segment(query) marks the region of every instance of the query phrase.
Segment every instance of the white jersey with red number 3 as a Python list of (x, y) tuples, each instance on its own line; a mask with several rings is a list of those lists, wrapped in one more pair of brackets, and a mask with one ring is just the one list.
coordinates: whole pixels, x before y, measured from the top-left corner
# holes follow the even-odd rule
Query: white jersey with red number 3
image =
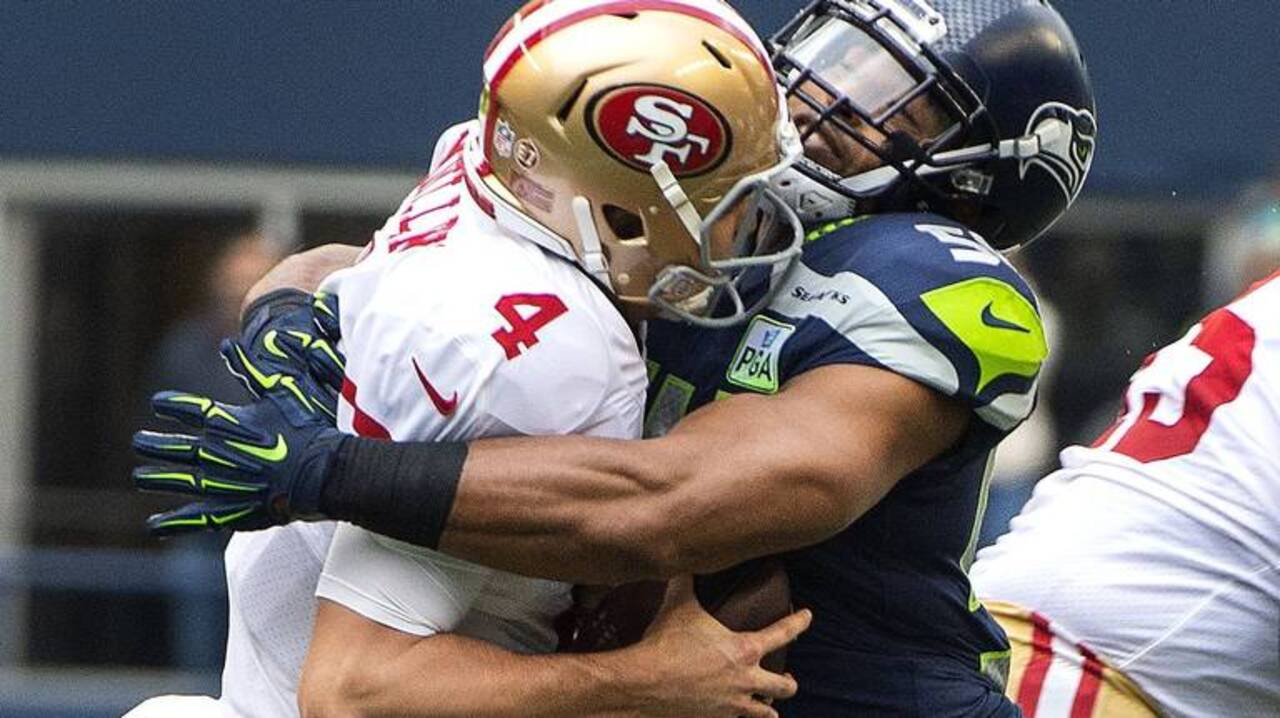
[[(1280, 715), (1280, 277), (1278, 273), (1229, 305), (1210, 314), (1179, 341), (1154, 354), (1132, 378), (1121, 419), (1091, 447), (1071, 447), (1062, 453), (1062, 469), (1042, 480), (1009, 534), (980, 554), (971, 576), (980, 597), (1010, 602), (1039, 613), (1134, 680), (1169, 715), (1202, 716)], [(1042, 706), (1050, 689), (1069, 690), (1071, 681), (1053, 670), (1038, 678)]]
[[(498, 228), (464, 178), (463, 152), (472, 124), (451, 129), (441, 140), (431, 171), (379, 232), (358, 263), (329, 277), (322, 288), (339, 296), (347, 377), (339, 404), (338, 428), (349, 433), (400, 441), (473, 439), (487, 436), (575, 434), (637, 439), (641, 428), (646, 372), (632, 333), (607, 296), (576, 266)], [(554, 649), (553, 619), (570, 604), (569, 585), (495, 571), (377, 535), (347, 524), (297, 524), (235, 538), (227, 556), (232, 612), (223, 701), (244, 717), (296, 715), (295, 690), (314, 619), (315, 593), (390, 628), (420, 636), (454, 631), (522, 652), (544, 652)]]

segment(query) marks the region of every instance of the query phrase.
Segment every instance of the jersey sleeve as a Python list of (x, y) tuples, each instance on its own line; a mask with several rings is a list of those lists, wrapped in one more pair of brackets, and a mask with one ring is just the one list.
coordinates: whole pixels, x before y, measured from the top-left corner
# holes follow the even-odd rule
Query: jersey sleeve
[(316, 590), (317, 596), (340, 604), (374, 622), (411, 635), (424, 636), (453, 631), (462, 621), (494, 573), (491, 569), (386, 538), (349, 524), (341, 524), (337, 529)]
[(470, 132), (479, 124), (474, 120), (452, 126), (445, 131), (438, 140), (433, 151), (429, 172), (435, 172), (442, 165), (445, 160), (457, 155)]
[(1007, 432), (1029, 416), (1034, 407), (1036, 384), (1049, 350), (1036, 300), (1025, 280), (977, 235), (950, 221), (932, 215), (914, 214), (870, 218), (818, 239), (771, 308), (786, 316), (817, 320), (800, 322), (783, 374), (795, 375), (822, 365), (845, 363), (872, 365), (903, 375), (965, 403), (986, 423)]
[[(495, 245), (494, 252), (518, 252), (486, 263), (470, 247), (425, 248), (371, 258), (329, 284), (339, 295), (347, 365), (338, 427), (353, 433), (397, 440), (465, 440), (498, 435), (586, 433), (593, 418), (603, 415), (613, 356), (594, 319), (599, 307), (585, 306), (580, 292), (538, 269), (540, 250), (524, 256), (515, 245)], [(499, 572), (349, 526), (338, 528), (316, 593), (392, 630), (423, 636), (455, 630), (486, 595)]]
[[(473, 336), (482, 332), (489, 323), (469, 298), (440, 286), (444, 273), (433, 266), (428, 255), (412, 256), (376, 256), (331, 281), (330, 289), (339, 293), (346, 369), (337, 425), (346, 432), (374, 438), (401, 440), (460, 440), (494, 431), (494, 420), (487, 413), (486, 389), (492, 381), (493, 367), (475, 353)], [(337, 528), (315, 595), (335, 602), (381, 625), (419, 637), (449, 631), (458, 626), (493, 573), (490, 569), (386, 538), (345, 523)]]

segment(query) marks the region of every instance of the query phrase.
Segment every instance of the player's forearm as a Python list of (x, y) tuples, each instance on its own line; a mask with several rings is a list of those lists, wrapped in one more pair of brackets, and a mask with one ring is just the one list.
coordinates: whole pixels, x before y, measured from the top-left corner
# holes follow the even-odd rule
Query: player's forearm
[[(715, 570), (822, 540), (847, 524), (843, 508), (822, 483), (795, 474), (805, 463), (790, 461), (787, 471), (778, 466), (778, 451), (700, 432), (682, 432), (667, 438), (639, 442), (570, 437), (527, 437), (479, 441), (469, 444), (455, 493), (442, 492), (423, 476), (444, 472), (434, 446), (361, 442), (353, 459), (338, 462), (336, 472), (351, 475), (337, 478), (362, 494), (369, 489), (369, 476), (385, 476), (393, 465), (401, 476), (386, 481), (388, 495), (356, 497), (369, 510), (352, 512), (334, 502), (325, 507), (329, 515), (386, 535), (437, 548), (459, 557), (512, 572), (580, 583), (616, 583)], [(439, 527), (420, 532), (428, 523)]]
[(641, 442), (474, 444), (440, 544), (445, 551), (482, 563), (534, 575), (555, 573), (580, 583), (624, 580), (712, 572), (755, 558), (805, 547), (830, 538), (875, 506), (904, 476), (953, 445), (966, 429), (968, 413), (960, 404), (914, 382), (880, 370), (861, 367), (825, 367), (793, 381), (778, 396), (741, 396), (711, 404), (685, 418), (668, 437)]
[(806, 511), (807, 507), (831, 505), (815, 484), (775, 472), (770, 457), (750, 447), (725, 443), (723, 452), (704, 436), (675, 436), (642, 442), (556, 442), (556, 465), (529, 466), (518, 443), (474, 445), (441, 544), (441, 550), (482, 563), (502, 561), (508, 570), (558, 575), (579, 583), (619, 582), (714, 571), (758, 557), (796, 548), (823, 539), (845, 524), (832, 525), (825, 511)]
[(389, 535), (507, 571), (581, 583), (614, 583), (712, 571), (755, 558), (818, 543), (846, 527), (882, 499), (900, 478), (953, 445), (965, 428), (967, 415), (961, 405), (909, 380), (876, 369), (835, 367), (815, 370), (776, 397), (743, 396), (716, 403), (690, 415), (666, 438), (643, 441), (615, 441), (574, 437), (531, 437), (478, 441), (468, 445), (392, 444), (354, 440), (340, 453), (328, 482), (351, 490), (332, 492), (339, 501), (325, 507), (325, 514)]
[(346, 438), (325, 478), (322, 511), (332, 518), (351, 522), (375, 532), (514, 572), (581, 583), (614, 583), (654, 575), (653, 544), (643, 538), (653, 531), (652, 521), (658, 514), (649, 508), (667, 492), (667, 482), (676, 478), (647, 442), (628, 442), (580, 437), (522, 437), (476, 441), (470, 444), (392, 443)]
[(316, 671), (310, 662), (299, 693), (299, 702), (304, 718), (383, 718), (530, 718), (572, 716), (587, 718), (618, 718), (638, 715), (652, 705), (646, 669), (631, 652), (623, 651), (589, 655), (519, 655), (484, 642), (455, 635), (440, 635), (416, 641), (411, 647), (394, 656), (356, 654), (364, 665), (351, 667), (350, 652), (331, 655), (328, 670)]
[(242, 309), (246, 308), (259, 298), (271, 292), (283, 289), (296, 289), (311, 293), (316, 291), (322, 282), (329, 274), (353, 264), (361, 251), (359, 247), (337, 244), (331, 244), (295, 254), (281, 261), (250, 289), (242, 303)]

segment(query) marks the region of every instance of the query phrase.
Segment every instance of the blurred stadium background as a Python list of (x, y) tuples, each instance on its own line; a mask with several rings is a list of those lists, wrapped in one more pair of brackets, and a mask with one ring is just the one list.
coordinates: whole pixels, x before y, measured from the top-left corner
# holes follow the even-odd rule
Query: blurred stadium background
[[(130, 490), (128, 435), (147, 418), (146, 396), (171, 385), (239, 398), (219, 375), (215, 341), (234, 326), (235, 294), (281, 252), (333, 241), (361, 244), (412, 184), (440, 130), (475, 111), (480, 53), (516, 0), (383, 0), (379, 2), (6, 2), (0, 26), (0, 459), (0, 714), (9, 718), (117, 716), (149, 693), (217, 691), (225, 624), (219, 538), (155, 543), (141, 531), (143, 517), (163, 504)], [(1275, 63), (1276, 0), (1058, 0), (1088, 56), (1097, 91), (1101, 130), (1095, 173), (1076, 209), (1049, 236), (1018, 256), (1055, 312), (1057, 361), (1036, 424), (1010, 443), (996, 488), (990, 534), (996, 534), (1062, 443), (1090, 438), (1112, 415), (1120, 387), (1144, 354), (1176, 336), (1199, 310), (1239, 288), (1243, 248), (1267, 250), (1244, 235), (1280, 243), (1280, 168), (1280, 75)], [(764, 30), (772, 29), (799, 6), (799, 0), (738, 0), (737, 5)]]

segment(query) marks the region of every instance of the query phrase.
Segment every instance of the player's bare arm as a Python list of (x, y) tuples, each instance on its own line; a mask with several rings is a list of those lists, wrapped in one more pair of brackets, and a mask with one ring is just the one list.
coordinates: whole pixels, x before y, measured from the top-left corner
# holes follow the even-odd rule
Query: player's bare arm
[(795, 614), (762, 631), (738, 634), (728, 631), (697, 605), (689, 579), (674, 582), (666, 604), (643, 642), (621, 650), (595, 654), (525, 655), (513, 653), (486, 642), (450, 634), (418, 637), (381, 626), (335, 603), (321, 600), (314, 634), (298, 697), (304, 717), (349, 716), (501, 717), (576, 716), (583, 717), (733, 716), (764, 717), (777, 715), (762, 699), (786, 699), (797, 691), (794, 679), (759, 668), (761, 657), (793, 640), (809, 623), (808, 611)]
[(610, 582), (717, 570), (749, 559), (817, 543), (844, 528), (877, 503), (903, 476), (946, 450), (963, 434), (968, 414), (958, 403), (899, 375), (872, 368), (845, 365), (814, 370), (788, 384), (777, 396), (739, 396), (711, 405), (689, 416), (668, 437), (640, 442), (604, 441), (573, 437), (524, 438), (473, 442), (440, 546), (446, 552), (513, 571), (529, 571), (581, 582)]
[[(477, 440), (469, 443), (387, 443), (339, 435), (319, 419), (300, 429), (274, 417), (274, 405), (262, 402), (251, 410), (231, 408), (243, 426), (256, 425), (294, 448), (270, 474), (268, 522), (286, 520), (288, 512), (319, 513), (499, 569), (582, 583), (610, 583), (715, 570), (752, 558), (810, 545), (839, 532), (876, 504), (905, 475), (948, 450), (965, 432), (970, 416), (957, 401), (902, 376), (866, 366), (838, 365), (813, 370), (791, 381), (775, 396), (737, 395), (693, 413), (665, 438), (636, 441), (551, 436)], [(317, 504), (291, 508), (283, 496), (315, 495)], [(404, 485), (415, 486), (392, 503), (382, 494)], [(218, 426), (205, 425), (206, 441), (219, 441)], [(166, 514), (152, 519), (153, 531), (174, 517)], [(208, 506), (193, 505), (176, 513), (205, 512)], [(318, 439), (331, 433), (337, 446)]]
[(315, 292), (320, 286), (325, 277), (338, 270), (353, 265), (360, 253), (360, 248), (341, 244), (329, 244), (289, 256), (280, 262), (250, 288), (243, 301), (242, 309), (247, 309), (258, 300), (275, 291), (293, 289), (309, 293)]

